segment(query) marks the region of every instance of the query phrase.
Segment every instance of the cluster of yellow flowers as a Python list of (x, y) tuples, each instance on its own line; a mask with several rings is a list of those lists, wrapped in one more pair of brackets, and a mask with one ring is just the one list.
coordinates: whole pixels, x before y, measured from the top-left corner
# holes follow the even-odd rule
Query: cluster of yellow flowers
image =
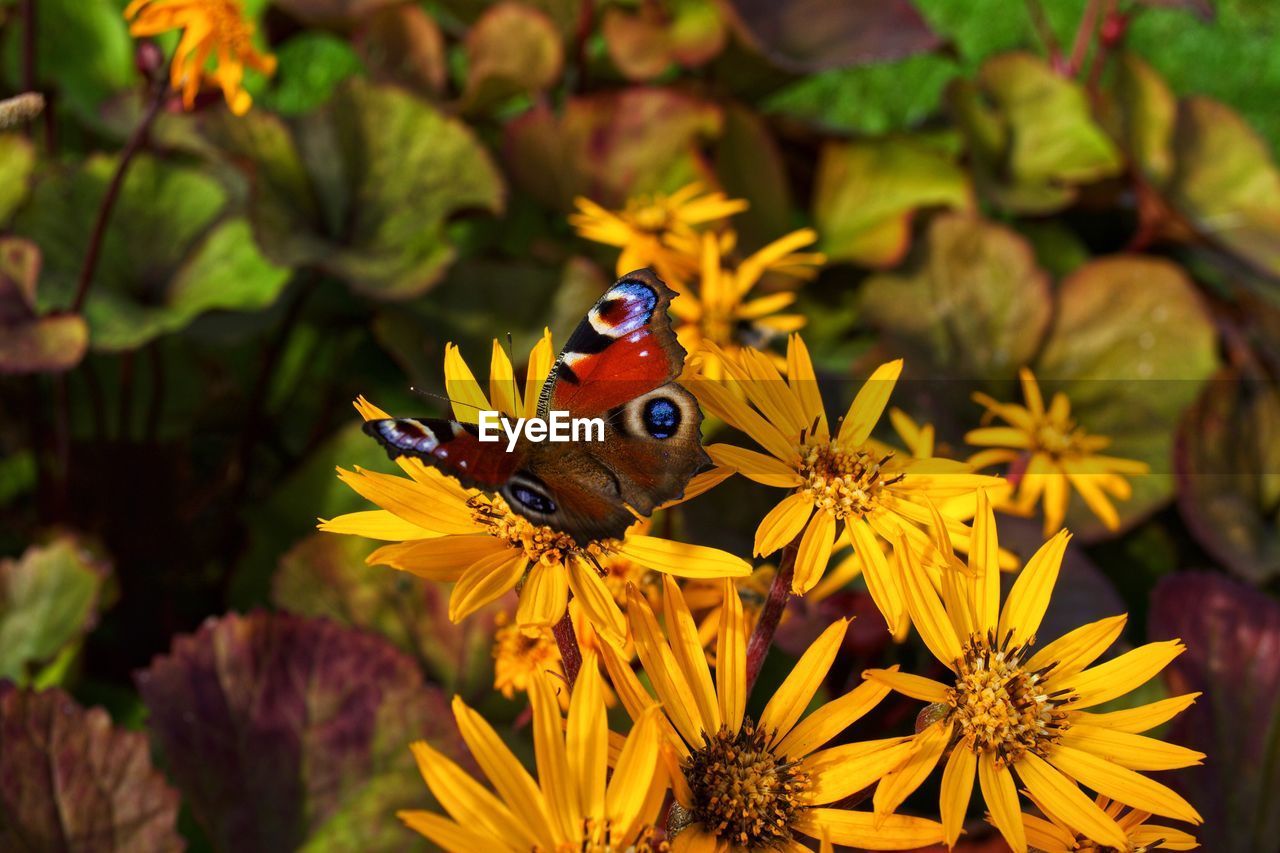
[[(457, 699), (453, 708), (461, 733), (492, 789), (424, 743), (413, 746), (423, 775), (444, 812), (405, 811), (404, 822), (447, 850), (567, 851), (802, 851), (804, 836), (820, 844), (898, 851), (957, 840), (976, 786), (991, 822), (1015, 851), (1191, 850), (1195, 838), (1152, 818), (1200, 823), (1196, 810), (1171, 789), (1141, 773), (1199, 764), (1204, 755), (1145, 735), (1193, 703), (1197, 693), (1107, 712), (1098, 708), (1150, 681), (1184, 649), (1179, 641), (1149, 643), (1093, 666), (1124, 630), (1124, 614), (1086, 624), (1037, 649), (1036, 640), (1071, 536), (1060, 528), (1071, 486), (1109, 526), (1119, 523), (1107, 494), (1123, 500), (1138, 463), (1097, 455), (1107, 441), (1075, 426), (1064, 395), (1045, 405), (1031, 372), (1022, 373), (1025, 407), (976, 398), (1008, 426), (982, 426), (967, 437), (984, 450), (965, 462), (934, 456), (933, 429), (889, 410), (905, 451), (873, 438), (903, 366), (899, 360), (877, 367), (838, 423), (828, 417), (797, 315), (779, 314), (795, 301), (794, 287), (750, 296), (768, 273), (803, 281), (822, 263), (811, 231), (799, 230), (734, 264), (736, 237), (724, 221), (745, 204), (692, 186), (667, 197), (648, 196), (615, 213), (583, 199), (573, 221), (583, 236), (621, 248), (619, 272), (652, 265), (685, 297), (672, 304), (679, 335), (692, 355), (683, 380), (706, 410), (757, 445), (710, 444), (715, 469), (691, 481), (686, 501), (736, 474), (786, 493), (755, 530), (755, 557), (782, 553), (776, 566), (758, 567), (720, 550), (656, 537), (641, 523), (621, 538), (580, 545), (511, 511), (501, 498), (471, 490), (413, 459), (398, 460), (407, 477), (341, 470), (342, 479), (380, 508), (323, 521), (322, 529), (388, 541), (368, 560), (453, 585), (449, 615), (457, 621), (517, 589), (519, 602), (494, 648), (501, 691), (530, 697), (537, 775), (531, 775), (481, 716)], [(889, 668), (865, 671), (861, 685), (810, 710), (846, 636), (847, 619), (834, 622), (811, 644), (754, 720), (747, 702), (771, 635), (760, 633), (789, 595), (821, 597), (860, 574), (889, 631), (901, 639), (912, 629), (947, 672), (942, 681)], [(549, 332), (531, 350), (521, 392), (510, 359), (495, 341), (487, 395), (454, 346), (444, 358), (447, 389), (456, 406), (526, 413), (549, 373), (553, 350)], [(925, 703), (912, 736), (830, 744), (893, 691)], [(1002, 597), (1001, 574), (1019, 569), (1015, 558), (999, 547), (995, 509), (1030, 513), (1042, 501), (1047, 538)], [(940, 767), (939, 821), (897, 813), (900, 805)], [(605, 709), (616, 701), (633, 721), (626, 737), (609, 732)], [(787, 336), (785, 357), (760, 351), (760, 332)], [(1008, 479), (976, 472), (1001, 463), (1011, 466)], [(385, 415), (363, 399), (357, 407), (366, 419)], [(873, 786), (869, 811), (849, 804)]]

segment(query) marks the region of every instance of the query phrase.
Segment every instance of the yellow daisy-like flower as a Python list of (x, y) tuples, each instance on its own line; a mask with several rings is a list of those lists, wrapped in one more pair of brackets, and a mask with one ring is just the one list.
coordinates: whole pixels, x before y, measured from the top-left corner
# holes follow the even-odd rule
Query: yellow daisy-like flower
[[(170, 83), (173, 90), (181, 92), (185, 108), (192, 109), (203, 80), (208, 78), (219, 86), (230, 109), (235, 115), (244, 115), (253, 101), (242, 85), (246, 65), (268, 76), (276, 70), (276, 57), (258, 52), (252, 41), (255, 26), (246, 18), (239, 0), (132, 0), (124, 11), (125, 18), (130, 21), (130, 34), (135, 37), (148, 37), (178, 29), (184, 30), (171, 62)], [(212, 56), (214, 64), (211, 71), (205, 66)]]
[[(385, 565), (433, 580), (454, 584), (449, 603), (450, 620), (457, 622), (520, 585), (516, 623), (525, 627), (551, 626), (564, 615), (571, 592), (595, 630), (606, 642), (621, 646), (625, 642), (626, 626), (620, 609), (605, 582), (606, 563), (619, 557), (656, 571), (687, 577), (745, 576), (751, 572), (749, 563), (721, 550), (629, 532), (623, 540), (599, 540), (581, 546), (565, 533), (534, 523), (510, 509), (503, 497), (463, 487), (458, 481), (414, 458), (401, 457), (396, 461), (408, 478), (360, 469), (339, 471), (340, 479), (381, 509), (348, 514), (320, 523), (321, 530), (390, 541), (367, 557), (370, 564)], [(455, 345), (445, 347), (446, 388), (457, 420), (475, 423), (480, 410), (498, 410), (512, 417), (536, 415), (538, 397), (552, 364), (552, 342), (547, 332), (530, 353), (524, 384), (517, 384), (511, 362), (500, 344), (494, 340), (488, 396), (480, 387)], [(389, 415), (361, 398), (355, 405), (367, 421)], [(713, 472), (687, 486), (686, 498), (718, 480)]]
[(990, 448), (977, 453), (968, 460), (977, 469), (1005, 463), (1025, 464), (1011, 509), (1028, 515), (1039, 501), (1043, 506), (1045, 536), (1062, 527), (1073, 486), (1093, 513), (1111, 530), (1118, 529), (1120, 520), (1109, 496), (1126, 501), (1133, 491), (1126, 477), (1147, 474), (1150, 467), (1144, 462), (1099, 454), (1111, 443), (1108, 437), (1089, 434), (1071, 418), (1070, 400), (1061, 392), (1055, 394), (1046, 409), (1037, 381), (1029, 369), (1022, 368), (1020, 376), (1026, 406), (999, 402), (984, 394), (975, 394), (973, 399), (1009, 425), (1005, 426), (984, 426), (966, 434), (968, 444)]
[(815, 242), (818, 235), (811, 229), (800, 229), (774, 241), (733, 267), (726, 264), (725, 255), (732, 251), (733, 232), (722, 237), (704, 233), (699, 243), (690, 247), (701, 254), (696, 287), (685, 288), (691, 298), (674, 301), (670, 311), (678, 319), (677, 338), (689, 353), (704, 351), (702, 372), (710, 378), (721, 378), (722, 372), (717, 359), (705, 353), (704, 343), (713, 343), (726, 353), (735, 354), (746, 344), (764, 344), (774, 337), (794, 332), (805, 325), (805, 316), (798, 314), (779, 313), (795, 302), (795, 291), (782, 291), (752, 298), (750, 293), (766, 272), (782, 272), (797, 278), (811, 278), (826, 258), (820, 253), (801, 253), (796, 251)]
[(482, 716), (455, 697), (453, 708), (460, 734), (493, 788), (492, 792), (447, 757), (422, 741), (411, 746), (425, 782), (448, 816), (428, 811), (402, 811), (398, 815), (408, 826), (446, 850), (557, 853), (614, 853), (621, 850), (650, 851), (660, 848), (650, 843), (668, 785), (661, 753), (658, 709), (651, 707), (637, 715), (635, 725), (624, 740), (610, 776), (608, 770), (610, 750), (603, 681), (594, 655), (587, 653), (581, 675), (573, 688), (566, 723), (556, 696), (557, 682), (545, 673), (531, 683), (532, 723), (538, 778), (531, 776)]
[(941, 523), (960, 547), (967, 547), (970, 531), (963, 521), (942, 516), (934, 505), (998, 483), (998, 478), (975, 474), (963, 463), (938, 458), (910, 459), (870, 443), (871, 432), (879, 420), (900, 373), (901, 360), (879, 366), (857, 394), (836, 434), (831, 434), (808, 351), (797, 334), (789, 339), (785, 380), (768, 356), (747, 348), (734, 355), (718, 351), (728, 379), (715, 382), (700, 374), (689, 386), (708, 411), (750, 436), (768, 454), (725, 444), (710, 445), (706, 450), (716, 464), (765, 485), (789, 489), (788, 495), (761, 521), (755, 535), (755, 553), (764, 557), (796, 541), (791, 592), (805, 595), (822, 577), (842, 527), (862, 559), (867, 588), (892, 631), (905, 627), (906, 609), (900, 586), (881, 548), (880, 541), (911, 548), (918, 564), (935, 576), (954, 556), (939, 552), (929, 531)]
[[(724, 607), (717, 637), (717, 665), (713, 679), (692, 614), (676, 583), (664, 577), (664, 632), (646, 600), (634, 592), (628, 602), (628, 617), (643, 668), (660, 701), (672, 786), (684, 826), (672, 840), (672, 851), (804, 851), (797, 836), (829, 837), (832, 842), (871, 849), (909, 849), (940, 841), (942, 827), (934, 821), (896, 815), (880, 820), (876, 815), (831, 806), (867, 786), (911, 754), (910, 739), (901, 737), (822, 748), (831, 740), (876, 706), (890, 688), (871, 681), (805, 715), (837, 654), (848, 626), (845, 619), (832, 624), (805, 652), (755, 722), (746, 715), (746, 624), (741, 604), (730, 580), (724, 580)], [(641, 719), (654, 700), (630, 666), (612, 649), (605, 648), (602, 657), (621, 702), (633, 719)]]
[[(1133, 809), (1126, 810), (1124, 806), (1100, 795), (1094, 802), (1122, 828), (1126, 835), (1127, 845), (1119, 849), (1120, 853), (1147, 853), (1158, 850), (1181, 851), (1196, 849), (1200, 846), (1193, 836), (1181, 830), (1147, 823), (1151, 813)], [(1076, 832), (1049, 814), (1048, 820), (1038, 815), (1023, 813), (1022, 818), (1028, 844), (1044, 853), (1111, 853), (1115, 848), (1103, 847)]]
[(720, 221), (747, 208), (747, 201), (729, 198), (722, 192), (704, 193), (702, 185), (694, 182), (669, 195), (658, 193), (630, 198), (624, 210), (610, 211), (583, 196), (574, 199), (578, 212), (568, 219), (579, 235), (595, 242), (618, 247), (622, 250), (616, 265), (617, 274), (622, 275), (641, 268), (652, 267), (666, 282), (681, 281), (698, 269), (697, 252), (687, 252), (688, 241), (697, 239), (697, 227)]
[[(1001, 609), (995, 521), (988, 499), (980, 494), (969, 573), (945, 572), (939, 590), (906, 565), (900, 576), (913, 623), (932, 654), (955, 674), (950, 684), (900, 672), (869, 670), (864, 676), (911, 697), (934, 703), (928, 716), (935, 721), (913, 736), (913, 754), (879, 782), (874, 798), (875, 813), (889, 816), (947, 756), (941, 782), (940, 810), (949, 846), (957, 840), (976, 779), (992, 821), (1015, 851), (1026, 853), (1028, 841), (1019, 803), (1015, 772), (1039, 809), (1101, 847), (1128, 850), (1125, 828), (1078, 787), (1154, 814), (1199, 824), (1200, 814), (1178, 794), (1138, 772), (1198, 765), (1204, 754), (1141, 735), (1188, 707), (1198, 694), (1185, 695), (1126, 710), (1098, 713), (1086, 710), (1125, 695), (1152, 678), (1185, 649), (1178, 640), (1147, 644), (1090, 669), (1090, 665), (1119, 637), (1127, 618), (1122, 615), (1087, 624), (1033, 652), (1036, 634), (1048, 606), (1070, 536), (1063, 530), (1043, 545), (1021, 571)], [(909, 549), (902, 549), (908, 565), (916, 559)]]

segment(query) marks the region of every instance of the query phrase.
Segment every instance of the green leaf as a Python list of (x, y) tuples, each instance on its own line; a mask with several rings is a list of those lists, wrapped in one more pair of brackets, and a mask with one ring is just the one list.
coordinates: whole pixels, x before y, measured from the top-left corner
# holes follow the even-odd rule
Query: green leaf
[(21, 686), (29, 684), (38, 667), (53, 660), (66, 649), (73, 648), (96, 623), (109, 568), (91, 558), (75, 540), (64, 538), (45, 546), (31, 546), (19, 560), (0, 560), (0, 680), (11, 679)]
[(467, 127), (405, 91), (353, 78), (342, 85), (322, 108), (288, 121), (261, 111), (210, 123), (209, 133), (246, 172), (251, 182), (250, 214), (259, 247), (274, 263), (291, 267), (312, 267), (345, 280), (354, 290), (380, 299), (403, 299), (420, 294), (436, 283), (456, 254), (445, 232), (450, 220), (464, 209), (503, 210), (503, 186), (492, 160)]
[(363, 71), (362, 61), (348, 42), (333, 35), (317, 31), (304, 31), (273, 50), (279, 63), (271, 84), (258, 98), (258, 107), (291, 116), (307, 112), (321, 105), (328, 99), (339, 84)]
[(921, 141), (909, 138), (826, 144), (819, 161), (813, 205), (814, 220), (821, 236), (819, 248), (832, 260), (842, 260), (875, 267), (891, 266), (901, 260), (909, 246), (912, 215), (918, 208), (936, 206), (963, 208), (972, 206), (972, 193), (965, 173), (946, 157)]
[(0, 817), (0, 849), (77, 853), (81, 851), (149, 851), (177, 853), (186, 846), (176, 827), (180, 798), (151, 763), (147, 735), (115, 728), (102, 708), (84, 709), (59, 689), (36, 693), (0, 684)]
[(609, 6), (605, 11), (602, 32), (612, 62), (630, 80), (651, 80), (661, 75), (674, 64), (687, 68), (694, 68), (709, 62), (723, 49), (726, 39), (726, 29), (719, 6), (709, 0), (665, 0), (659, 3), (643, 3), (633, 10), (618, 6)]
[(273, 0), (274, 5), (285, 11), (302, 22), (311, 26), (345, 29), (369, 15), (398, 1), (396, 0)]
[(21, 135), (8, 133), (0, 135), (0, 225), (4, 225), (26, 197), (28, 192), (28, 183), (35, 161), (34, 149), (30, 141)]
[(488, 9), (468, 32), (465, 44), (467, 72), (463, 102), (469, 112), (483, 112), (517, 95), (531, 95), (549, 88), (560, 75), (563, 62), (563, 46), (559, 32), (550, 18), (537, 9), (516, 2), (499, 2)]
[(1243, 578), (1260, 585), (1280, 575), (1280, 394), (1273, 383), (1229, 368), (1207, 384), (1199, 400), (1188, 413), (1179, 430), (1176, 461), (1179, 487), (1179, 507), (1190, 531), (1215, 559)]
[(1180, 108), (1174, 142), (1176, 166), (1167, 190), (1171, 201), (1190, 218), (1198, 230), (1269, 275), (1280, 275), (1280, 176), (1267, 145), (1232, 109), (1204, 97), (1185, 100)]
[(715, 152), (716, 171), (725, 192), (731, 197), (745, 199), (749, 204), (748, 209), (735, 215), (733, 221), (744, 247), (761, 247), (787, 233), (794, 225), (794, 201), (780, 147), (767, 125), (754, 111), (740, 104), (726, 105), (724, 129)]
[(701, 141), (720, 135), (724, 116), (716, 105), (668, 88), (634, 87), (626, 89), (570, 98), (558, 113), (542, 103), (505, 126), (506, 163), (514, 181), (543, 204), (561, 211), (573, 210), (573, 198), (582, 194), (608, 207), (621, 207), (632, 194), (674, 190), (693, 180), (705, 180), (710, 176), (698, 150)]
[(424, 738), (457, 760), (462, 754), (444, 694), (424, 682), (415, 663), (380, 637), (323, 620), (277, 613), (257, 612), (208, 620), (195, 634), (176, 637), (172, 649), (135, 677), (149, 714), (149, 723), (172, 776), (216, 850), (257, 851), (293, 850), (318, 837), (361, 838), (363, 850), (396, 850), (414, 846), (408, 831), (391, 832), (396, 809), (430, 802), (429, 792), (419, 781), (408, 744)]
[(1037, 265), (1031, 248), (1023, 238), (1005, 227), (961, 215), (949, 214), (936, 217), (908, 264), (903, 269), (870, 277), (863, 288), (862, 303), (868, 321), (881, 329), (893, 353), (905, 355), (915, 375), (961, 377), (967, 379), (998, 380), (1011, 378), (1034, 354), (1048, 326), (1051, 310), (1048, 277)]
[[(1173, 496), (1172, 438), (1183, 411), (1196, 399), (1206, 378), (1217, 368), (1216, 331), (1194, 286), (1179, 267), (1161, 259), (1123, 255), (1094, 260), (1061, 283), (1053, 327), (1034, 368), (1046, 396), (1062, 390), (1071, 401), (1073, 417), (1086, 431), (1113, 439), (1105, 454), (1147, 461), (1152, 473), (1132, 478), (1133, 496), (1115, 504), (1125, 528), (1167, 502)], [(1077, 497), (1073, 497), (1065, 526), (1084, 537), (1102, 535), (1102, 526)]]
[(36, 311), (39, 272), (41, 261), (39, 248), (22, 238), (2, 237), (0, 241), (0, 373), (18, 374), (66, 370), (80, 362), (87, 350), (88, 330), (83, 317), (68, 313), (52, 313), (42, 316)]
[(1117, 138), (1122, 140), (1125, 150), (1149, 179), (1158, 184), (1167, 180), (1173, 167), (1172, 142), (1178, 107), (1175, 97), (1166, 84), (1148, 63), (1130, 52), (1119, 56), (1111, 88), (1112, 97), (1110, 123)]

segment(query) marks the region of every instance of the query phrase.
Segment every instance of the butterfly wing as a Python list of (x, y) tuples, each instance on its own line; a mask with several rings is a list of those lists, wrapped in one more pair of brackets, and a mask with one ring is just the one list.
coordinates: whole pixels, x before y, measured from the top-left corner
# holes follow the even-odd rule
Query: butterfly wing
[(549, 376), (539, 400), (539, 414), (545, 417), (549, 411), (565, 411), (576, 418), (600, 416), (675, 379), (682, 370), (685, 354), (671, 327), (667, 309), (675, 293), (647, 269), (623, 275), (596, 303), (568, 339)]
[(482, 443), (479, 439), (476, 425), (440, 419), (388, 418), (367, 421), (362, 429), (381, 444), (391, 459), (402, 457), (416, 458), (456, 478), (466, 486), (495, 490), (507, 483), (518, 468), (523, 457), (523, 442), (508, 453), (503, 443)]

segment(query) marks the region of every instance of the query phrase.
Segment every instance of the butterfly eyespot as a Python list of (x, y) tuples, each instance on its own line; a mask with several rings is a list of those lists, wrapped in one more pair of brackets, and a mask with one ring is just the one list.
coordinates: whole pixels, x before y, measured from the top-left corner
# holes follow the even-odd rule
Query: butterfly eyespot
[(674, 435), (679, 429), (681, 416), (679, 407), (669, 399), (661, 397), (655, 397), (645, 403), (643, 414), (643, 421), (646, 431), (655, 439), (667, 439)]
[(556, 505), (549, 497), (526, 486), (520, 485), (515, 485), (510, 488), (510, 494), (513, 499), (528, 509), (539, 514), (549, 515), (556, 512)]

